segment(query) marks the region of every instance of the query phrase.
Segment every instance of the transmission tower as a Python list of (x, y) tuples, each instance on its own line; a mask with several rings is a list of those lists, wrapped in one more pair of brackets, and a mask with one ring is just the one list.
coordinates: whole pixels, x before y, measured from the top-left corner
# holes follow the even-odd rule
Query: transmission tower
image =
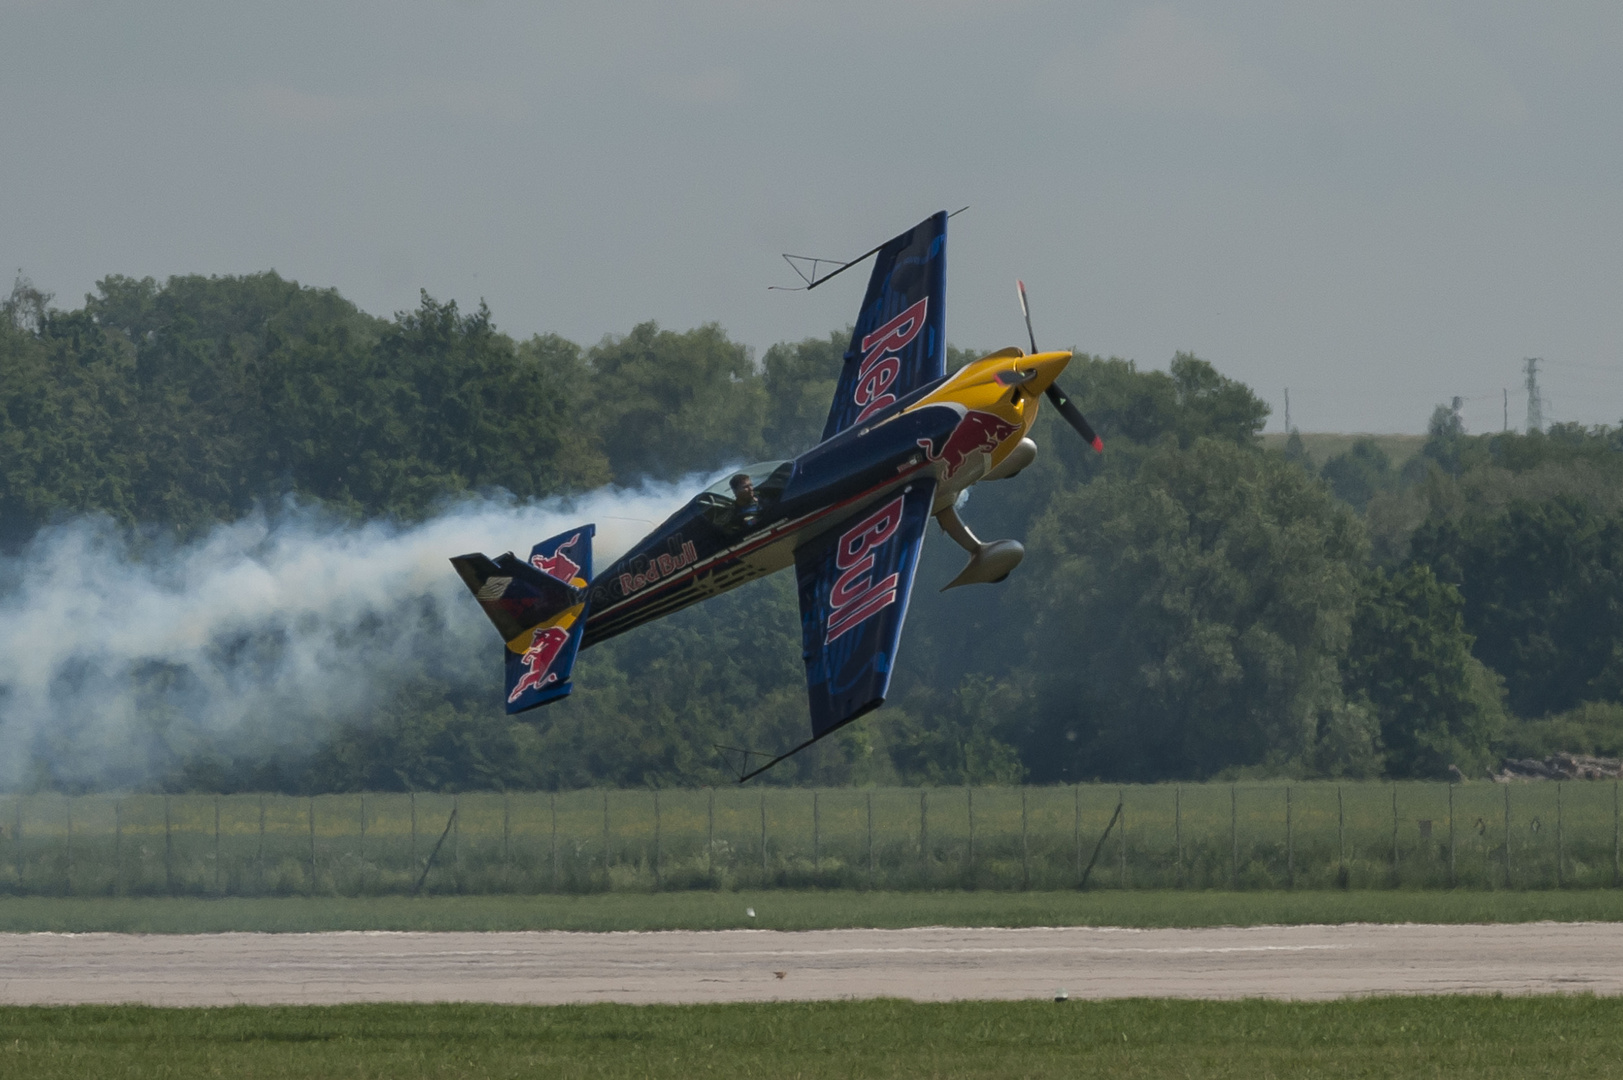
[(1540, 358), (1526, 358), (1524, 362), (1525, 376), (1525, 385), (1528, 397), (1526, 426), (1528, 433), (1541, 432), (1543, 424), (1542, 415), (1542, 401), (1537, 381), (1537, 366), (1540, 362)]

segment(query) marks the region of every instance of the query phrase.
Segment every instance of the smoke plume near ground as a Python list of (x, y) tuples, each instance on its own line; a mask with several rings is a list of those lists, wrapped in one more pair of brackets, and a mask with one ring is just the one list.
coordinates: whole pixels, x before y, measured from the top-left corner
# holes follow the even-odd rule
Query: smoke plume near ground
[(682, 503), (694, 486), (685, 481), (669, 486), (601, 490), (572, 500), (531, 503), (483, 499), (460, 502), (421, 524), (348, 523), (297, 505), (218, 526), (202, 538), (183, 544), (132, 543), (130, 534), (103, 518), (80, 519), (42, 530), (21, 554), (0, 560), (0, 788), (48, 786), (78, 789), (126, 788), (150, 782), (195, 747), (226, 753), (313, 748), (339, 724), (383, 703), (405, 682), (427, 674), (454, 686), (500, 690), (499, 640), (446, 560), (460, 553), (518, 551), (577, 524), (597, 522), (594, 558), (600, 570)]

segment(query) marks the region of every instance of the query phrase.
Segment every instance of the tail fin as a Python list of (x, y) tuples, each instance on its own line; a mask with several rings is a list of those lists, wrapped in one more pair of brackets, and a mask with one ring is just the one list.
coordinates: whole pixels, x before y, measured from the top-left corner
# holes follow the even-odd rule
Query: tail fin
[(596, 526), (588, 524), (536, 544), (525, 562), (509, 551), (493, 560), (479, 553), (455, 557), (450, 561), (505, 641), (507, 713), (522, 712), (568, 695), (572, 688), (570, 677), (585, 624), (587, 587), (592, 575), (591, 545)]

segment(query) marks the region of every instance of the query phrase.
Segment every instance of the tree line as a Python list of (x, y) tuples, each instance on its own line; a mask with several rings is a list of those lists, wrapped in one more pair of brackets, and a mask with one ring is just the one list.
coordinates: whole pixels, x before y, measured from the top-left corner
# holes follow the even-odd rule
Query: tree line
[[(1022, 539), (1028, 559), (1004, 585), (939, 592), (963, 556), (937, 537), (926, 545), (889, 704), (767, 776), (775, 783), (1152, 781), (1253, 775), (1479, 777), (1503, 755), (1623, 751), (1623, 430), (1556, 426), (1546, 433), (1469, 435), (1440, 407), (1421, 454), (1397, 468), (1373, 439), (1315, 466), (1295, 438), (1279, 453), (1260, 444), (1267, 404), (1196, 356), (1180, 352), (1163, 371), (1078, 352), (1065, 381), (1107, 442), (1100, 458), (1044, 413), (1038, 462), (1012, 481), (978, 485), (962, 514), (981, 536)], [(715, 324), (678, 332), (645, 323), (586, 347), (549, 334), (517, 340), (499, 331), (489, 311), (432, 299), (382, 320), (338, 296), (266, 273), (240, 277), (106, 278), (78, 309), (64, 311), (20, 278), (0, 317), (0, 546), (15, 550), (50, 521), (97, 512), (135, 529), (187, 536), (292, 496), (353, 517), (417, 520), (458, 493), (506, 491), (523, 500), (685, 475), (799, 452), (817, 440), (834, 386), (848, 332), (774, 345), (758, 357)], [(303, 754), (229, 752), (189, 738), (162, 783), (172, 790), (561, 789), (596, 784), (684, 786), (728, 778), (715, 744), (773, 749), (799, 742), (807, 721), (793, 581), (779, 574), (583, 653), (573, 698), (515, 721), (500, 712), (495, 686), (424, 675)], [(977, 354), (953, 348), (952, 366)]]

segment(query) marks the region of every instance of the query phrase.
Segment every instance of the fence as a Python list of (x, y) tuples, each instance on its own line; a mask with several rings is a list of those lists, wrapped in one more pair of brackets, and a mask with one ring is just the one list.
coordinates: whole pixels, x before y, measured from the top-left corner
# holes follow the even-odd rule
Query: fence
[(1619, 789), (1615, 781), (1520, 784), (1347, 783), (879, 789), (586, 790), (562, 793), (287, 796), (14, 796), (0, 808), (0, 893), (44, 895), (352, 895), (806, 887), (898, 889), (1149, 888), (1593, 888), (1619, 885)]

